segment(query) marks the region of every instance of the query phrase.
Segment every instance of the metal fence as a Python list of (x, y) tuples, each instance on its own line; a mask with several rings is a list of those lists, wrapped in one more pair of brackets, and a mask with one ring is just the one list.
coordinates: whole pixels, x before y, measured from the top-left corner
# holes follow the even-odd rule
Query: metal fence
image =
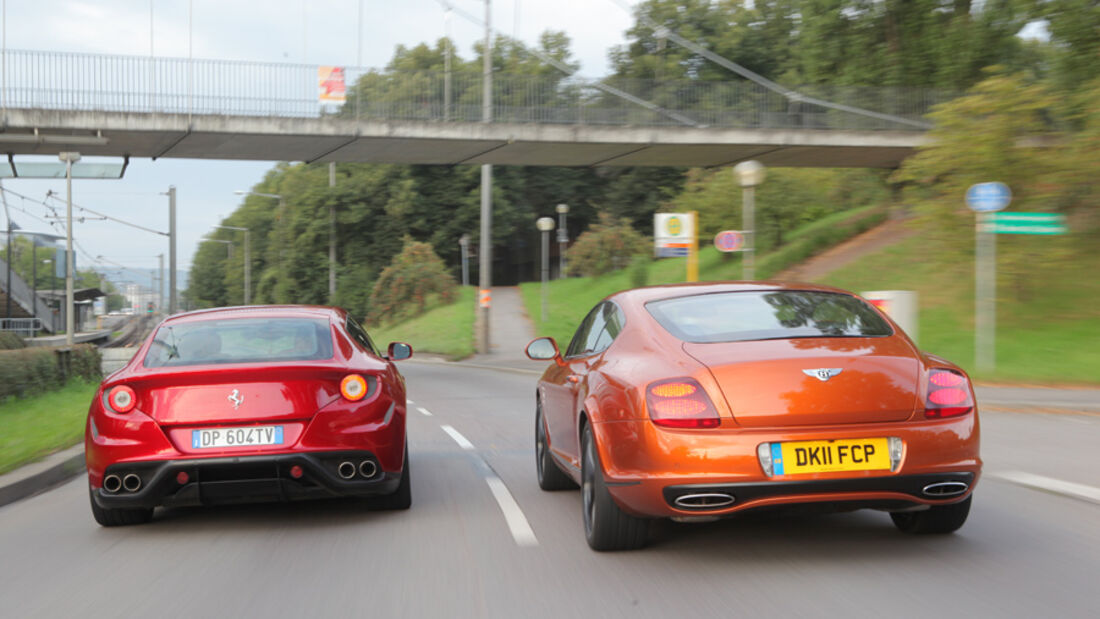
[(42, 327), (40, 320), (37, 318), (0, 318), (0, 332), (5, 331), (11, 331), (23, 337), (33, 337)]
[[(347, 102), (341, 106), (319, 104), (317, 67), (312, 65), (7, 50), (0, 59), (0, 101), (4, 109), (40, 109), (137, 113), (371, 120), (409, 120), (455, 122), (481, 122), (482, 75), (470, 71), (397, 73), (353, 67), (346, 68)], [(729, 128), (797, 128), (873, 130), (918, 130), (913, 124), (871, 115), (835, 110), (782, 96), (750, 82), (661, 81), (612, 78), (593, 80), (566, 76), (494, 74), (492, 122), (620, 126), (691, 126)], [(911, 88), (812, 86), (796, 89), (798, 94), (912, 121), (921, 121), (933, 105), (951, 98), (951, 93)], [(640, 104), (608, 92), (617, 89), (647, 103)]]

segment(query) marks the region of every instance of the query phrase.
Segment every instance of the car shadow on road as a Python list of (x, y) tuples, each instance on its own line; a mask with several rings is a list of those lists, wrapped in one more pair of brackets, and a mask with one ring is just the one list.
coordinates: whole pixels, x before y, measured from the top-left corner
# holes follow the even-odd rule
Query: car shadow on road
[(964, 529), (956, 535), (915, 536), (902, 533), (895, 528), (888, 513), (871, 510), (860, 510), (852, 512), (829, 513), (751, 512), (707, 523), (678, 523), (666, 521), (655, 522), (651, 546), (665, 552), (690, 554), (695, 557), (726, 561), (732, 556), (768, 563), (819, 559), (831, 562), (889, 558), (898, 559), (913, 554), (927, 554), (931, 549), (951, 547), (955, 552), (968, 544)]

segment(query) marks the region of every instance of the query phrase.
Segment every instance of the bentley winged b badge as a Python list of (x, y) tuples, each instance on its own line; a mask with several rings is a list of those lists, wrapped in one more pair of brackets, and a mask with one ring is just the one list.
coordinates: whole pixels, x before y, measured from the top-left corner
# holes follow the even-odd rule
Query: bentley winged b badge
[(842, 372), (842, 368), (817, 368), (815, 369), (802, 369), (803, 373), (807, 375), (818, 379), (823, 382), (825, 382)]

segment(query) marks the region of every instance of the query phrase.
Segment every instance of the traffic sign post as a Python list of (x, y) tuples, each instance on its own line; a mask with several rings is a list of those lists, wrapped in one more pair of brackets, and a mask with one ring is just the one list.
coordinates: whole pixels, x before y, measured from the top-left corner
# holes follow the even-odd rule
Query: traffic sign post
[(985, 373), (995, 368), (995, 317), (996, 251), (995, 238), (992, 233), (992, 218), (996, 212), (1005, 208), (1011, 202), (1011, 190), (1000, 182), (977, 183), (968, 188), (965, 196), (968, 207), (976, 213), (975, 292), (976, 311), (975, 320), (975, 358), (977, 368)]

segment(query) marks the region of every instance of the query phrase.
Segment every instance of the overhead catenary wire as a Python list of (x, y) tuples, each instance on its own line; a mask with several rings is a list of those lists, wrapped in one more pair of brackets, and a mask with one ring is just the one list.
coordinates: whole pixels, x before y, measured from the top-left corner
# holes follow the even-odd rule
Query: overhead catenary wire
[[(623, 99), (686, 125), (699, 128), (701, 124), (686, 116), (665, 108), (612, 86), (598, 81), (590, 81), (589, 83), (592, 87)], [(570, 77), (575, 77), (577, 70), (536, 48), (523, 45), (522, 42), (516, 41), (528, 52)], [(444, 8), (452, 11), (473, 24), (484, 27), (484, 21), (457, 7), (447, 0), (437, 0)], [(489, 31), (496, 35), (501, 36), (500, 32), (490, 26)]]
[[(137, 229), (167, 237), (170, 233), (157, 230), (129, 222), (73, 203), (73, 207), (83, 212), (90, 213), (99, 217)], [(47, 191), (47, 199), (61, 200), (62, 199), (51, 191)]]
[[(932, 124), (843, 104), (835, 103), (809, 96), (783, 86), (756, 73), (708, 49), (701, 45), (683, 37), (674, 31), (657, 23), (643, 11), (639, 10), (636, 15), (639, 21), (652, 30), (659, 38), (666, 38), (704, 58), (786, 98), (791, 102), (804, 103), (887, 121), (917, 127), (923, 129), (930, 129)], [(626, 12), (633, 13), (633, 7), (622, 0), (610, 0)]]

